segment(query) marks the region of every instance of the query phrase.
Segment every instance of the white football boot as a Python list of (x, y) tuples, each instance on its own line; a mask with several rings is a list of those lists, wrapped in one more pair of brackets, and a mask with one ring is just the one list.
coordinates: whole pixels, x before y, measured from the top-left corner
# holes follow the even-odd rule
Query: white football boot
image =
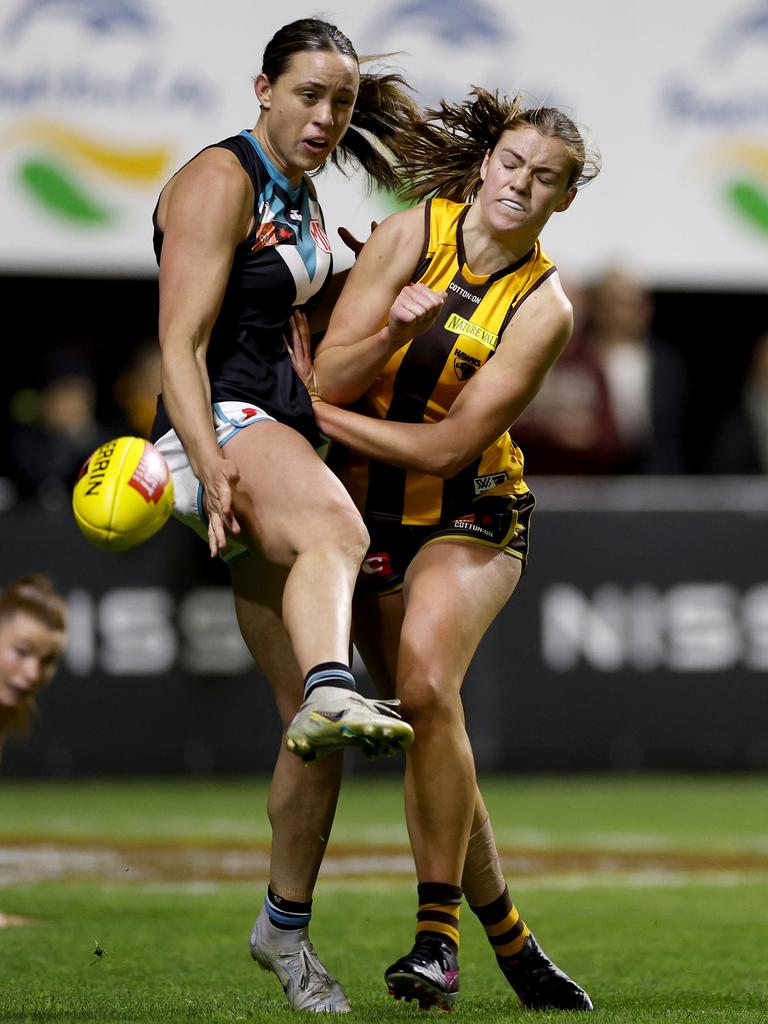
[(402, 750), (412, 742), (414, 734), (410, 725), (403, 721), (396, 709), (400, 701), (369, 699), (354, 691), (338, 687), (317, 686), (298, 710), (286, 732), (286, 744), (289, 750), (308, 762), (335, 751), (350, 747), (357, 747), (369, 758), (385, 755), (392, 755)]
[(263, 907), (250, 935), (250, 950), (252, 958), (265, 970), (275, 972), (293, 1010), (332, 1013), (346, 1013), (350, 1011), (350, 1004), (339, 984), (328, 972), (316, 954), (308, 935), (308, 928), (293, 930), (277, 929), (269, 920), (266, 911)]

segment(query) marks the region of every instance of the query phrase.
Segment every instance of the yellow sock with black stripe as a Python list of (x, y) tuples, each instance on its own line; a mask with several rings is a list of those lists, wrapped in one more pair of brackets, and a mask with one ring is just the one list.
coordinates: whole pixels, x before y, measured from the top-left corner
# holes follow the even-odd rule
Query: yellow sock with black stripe
[(482, 924), (500, 964), (517, 956), (521, 951), (530, 931), (512, 902), (507, 886), (496, 900), (487, 905), (470, 907)]
[(457, 951), (459, 947), (459, 915), (463, 892), (462, 887), (446, 883), (431, 882), (429, 883), (419, 883), (417, 887), (419, 903), (417, 917), (416, 938), (427, 935), (436, 937), (451, 944)]

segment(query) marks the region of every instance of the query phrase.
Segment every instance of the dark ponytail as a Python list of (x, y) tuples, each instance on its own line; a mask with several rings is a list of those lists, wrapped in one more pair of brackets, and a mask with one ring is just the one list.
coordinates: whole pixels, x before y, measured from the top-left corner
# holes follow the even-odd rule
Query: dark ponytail
[[(383, 71), (378, 73), (361, 73), (358, 95), (349, 128), (329, 158), (343, 172), (347, 164), (361, 167), (372, 182), (381, 188), (395, 190), (399, 187), (400, 181), (387, 154), (395, 154), (397, 138), (417, 116), (418, 110), (410, 98), (408, 84), (400, 75)], [(261, 72), (273, 83), (286, 71), (294, 54), (309, 51), (331, 51), (352, 58), (357, 66), (380, 58), (376, 57), (359, 58), (350, 40), (336, 26), (317, 18), (305, 18), (292, 22), (278, 30), (265, 48)]]
[[(349, 128), (331, 156), (332, 163), (343, 170), (346, 162), (358, 163), (373, 182), (381, 188), (397, 191), (402, 180), (391, 159), (398, 155), (398, 141), (418, 117), (418, 109), (410, 96), (408, 83), (398, 73), (361, 73), (359, 92)], [(368, 136), (385, 148), (384, 153)]]

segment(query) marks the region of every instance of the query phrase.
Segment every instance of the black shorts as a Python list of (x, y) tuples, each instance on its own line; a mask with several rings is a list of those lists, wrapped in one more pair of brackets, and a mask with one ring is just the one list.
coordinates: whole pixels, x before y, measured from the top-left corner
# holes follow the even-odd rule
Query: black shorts
[(501, 550), (522, 562), (522, 572), (526, 570), (529, 545), (530, 520), (535, 504), (534, 494), (528, 492), (517, 497), (486, 496), (472, 503), (471, 512), (431, 525), (419, 526), (396, 523), (369, 515), (365, 520), (370, 536), (370, 545), (358, 575), (357, 588), (363, 593), (385, 594), (401, 589), (408, 566), (422, 547), (446, 539), (468, 541)]

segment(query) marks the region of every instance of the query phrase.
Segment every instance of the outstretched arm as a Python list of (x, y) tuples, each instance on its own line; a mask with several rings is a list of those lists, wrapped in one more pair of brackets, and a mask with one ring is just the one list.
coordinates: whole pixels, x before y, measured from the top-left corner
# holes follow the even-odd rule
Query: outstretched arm
[(490, 444), (507, 431), (537, 393), (547, 373), (565, 347), (572, 331), (572, 310), (557, 278), (554, 274), (526, 300), (503, 335), (495, 354), (464, 388), (444, 420), (431, 424), (411, 424), (380, 420), (339, 408), (318, 399), (314, 408), (320, 428), (331, 438), (373, 459), (445, 478), (450, 478), (479, 456)]
[(315, 369), (318, 391), (330, 402), (344, 406), (355, 400), (368, 389), (392, 355), (412, 338), (430, 327), (443, 302), (443, 295), (421, 285), (409, 285), (424, 243), (424, 209), (421, 205), (393, 215), (378, 226), (360, 251), (333, 312), (327, 332), (315, 355)]
[(252, 187), (229, 153), (212, 148), (196, 158), (172, 180), (162, 206), (164, 238), (160, 264), (160, 304), (159, 333), (162, 355), (162, 377), (163, 397), (167, 412), (182, 442), (196, 476), (204, 486), (208, 504), (210, 549), (212, 556), (227, 545), (225, 528), (236, 534), (240, 530), (231, 508), (232, 490), (238, 475), (235, 465), (224, 458), (217, 444), (212, 422), (210, 386), (206, 364), (206, 354), (211, 332), (220, 308), (237, 244), (246, 236), (252, 209)]

